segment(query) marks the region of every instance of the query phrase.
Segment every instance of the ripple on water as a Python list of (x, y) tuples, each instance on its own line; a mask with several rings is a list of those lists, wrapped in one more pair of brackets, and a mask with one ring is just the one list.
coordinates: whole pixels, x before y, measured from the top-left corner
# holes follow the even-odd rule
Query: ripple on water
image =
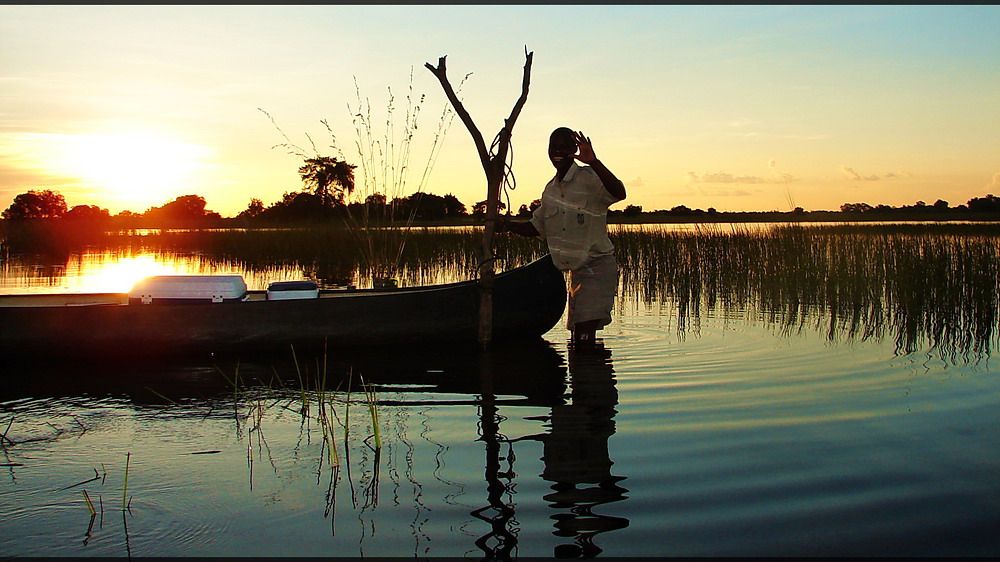
[(724, 424), (773, 424), (815, 423), (893, 414), (899, 411), (913, 376), (908, 370), (885, 366), (894, 356), (883, 344), (868, 342), (831, 342), (811, 331), (793, 335), (776, 334), (770, 328), (747, 325), (724, 325), (718, 321), (704, 322), (696, 333), (679, 333), (667, 330), (656, 318), (629, 317), (622, 320), (613, 332), (605, 334), (605, 345), (612, 350), (612, 361), (618, 373), (618, 391), (629, 400), (631, 415), (671, 413), (673, 422)]
[[(995, 377), (980, 367), (942, 366), (922, 356), (897, 356), (890, 341), (832, 341), (814, 330), (786, 333), (767, 326), (707, 318), (685, 334), (658, 317), (626, 316), (604, 335), (617, 376), (616, 433), (609, 441), (609, 451), (629, 493), (630, 532), (640, 544), (644, 537), (662, 536), (663, 555), (819, 554), (824, 553), (883, 554), (942, 552), (988, 552), (997, 542), (986, 532), (991, 522), (968, 513), (997, 513), (996, 501), (984, 503), (982, 494), (991, 489), (981, 465), (1000, 442), (1000, 432), (982, 433), (995, 417)], [(621, 555), (629, 555), (630, 543), (608, 537)], [(963, 544), (948, 539), (965, 535), (973, 542)]]

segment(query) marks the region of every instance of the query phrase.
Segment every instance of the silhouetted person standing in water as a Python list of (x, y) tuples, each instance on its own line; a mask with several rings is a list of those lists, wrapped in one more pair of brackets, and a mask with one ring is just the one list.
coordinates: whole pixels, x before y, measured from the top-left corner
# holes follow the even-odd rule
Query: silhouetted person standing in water
[[(544, 188), (540, 204), (528, 222), (516, 222), (503, 219), (498, 223), (498, 231), (509, 231), (526, 236), (541, 236), (545, 241), (555, 264), (561, 271), (569, 271), (569, 299), (567, 328), (571, 330), (574, 343), (592, 343), (598, 330), (609, 324), (618, 280), (617, 265), (607, 230), (606, 219), (609, 206), (626, 198), (625, 185), (596, 157), (590, 139), (583, 134), (562, 126), (550, 134), (548, 156), (557, 172)], [(580, 166), (573, 160), (578, 160), (587, 166)]]

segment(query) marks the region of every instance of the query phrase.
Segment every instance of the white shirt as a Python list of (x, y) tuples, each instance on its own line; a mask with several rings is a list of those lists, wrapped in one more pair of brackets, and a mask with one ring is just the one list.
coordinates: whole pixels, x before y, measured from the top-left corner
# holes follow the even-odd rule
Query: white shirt
[(574, 161), (561, 181), (554, 177), (547, 184), (542, 194), (541, 206), (536, 208), (530, 221), (546, 241), (555, 265), (562, 271), (578, 269), (592, 258), (613, 253), (614, 248), (607, 233), (607, 213), (609, 206), (619, 200), (607, 191), (598, 175), (592, 168), (579, 166)]

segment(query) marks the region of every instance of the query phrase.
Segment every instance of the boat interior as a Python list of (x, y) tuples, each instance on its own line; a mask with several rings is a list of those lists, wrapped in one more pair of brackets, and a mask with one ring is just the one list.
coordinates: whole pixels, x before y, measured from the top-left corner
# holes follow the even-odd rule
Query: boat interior
[[(23, 294), (0, 295), (0, 308), (7, 307), (49, 307), (72, 306), (130, 305), (130, 297), (128, 293), (27, 293)], [(393, 293), (438, 290), (448, 285), (436, 286), (388, 289), (327, 289), (319, 291), (317, 296), (312, 298), (327, 298), (346, 297), (370, 295), (374, 293)], [(237, 302), (270, 301), (267, 290), (250, 290)], [(211, 303), (210, 299), (206, 299), (206, 303)]]

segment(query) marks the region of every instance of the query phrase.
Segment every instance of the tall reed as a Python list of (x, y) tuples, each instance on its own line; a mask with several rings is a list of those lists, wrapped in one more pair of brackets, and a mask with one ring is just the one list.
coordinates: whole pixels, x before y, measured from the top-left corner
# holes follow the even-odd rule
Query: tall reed
[(86, 490), (82, 490), (82, 493), (91, 516), (97, 515), (97, 511), (94, 506)]
[(932, 225), (859, 225), (801, 226), (789, 225), (765, 230), (734, 227), (727, 231), (719, 226), (685, 233), (654, 226), (641, 229), (617, 229), (611, 233), (620, 265), (623, 293), (637, 296), (640, 303), (671, 302), (677, 306), (678, 328), (682, 330), (699, 319), (703, 310), (721, 310), (725, 313), (758, 316), (788, 332), (809, 326), (823, 330), (829, 339), (893, 338), (898, 352), (907, 355), (925, 347), (946, 361), (973, 360), (987, 356), (997, 332), (1000, 249), (1000, 235), (979, 225), (948, 225), (940, 230)]
[[(394, 96), (389, 88), (385, 124), (381, 134), (374, 130), (370, 102), (367, 97), (363, 101), (355, 79), (356, 107), (348, 105), (356, 135), (355, 143), (362, 173), (356, 195), (357, 201), (362, 203), (360, 213), (350, 212), (348, 216), (359, 246), (363, 248), (366, 266), (374, 276), (393, 276), (398, 265), (417, 211), (417, 205), (411, 203), (409, 213), (401, 213), (400, 202), (406, 196), (415, 197), (418, 201), (428, 182), (446, 135), (456, 114), (449, 103), (444, 104), (427, 155), (421, 175), (414, 190), (407, 195), (413, 142), (418, 126), (418, 118), (425, 100), (425, 94), (420, 94), (418, 102), (414, 103), (413, 70), (411, 66), (404, 119), (400, 136), (396, 137), (396, 124), (394, 118)], [(459, 84), (459, 92), (468, 76)]]
[[(373, 117), (370, 99), (362, 96), (355, 76), (356, 105), (346, 104), (354, 126), (356, 155), (346, 158), (328, 121), (320, 120), (329, 136), (329, 148), (336, 152), (341, 161), (354, 161), (360, 172), (346, 201), (358, 203), (347, 207), (345, 232), (360, 255), (364, 275), (379, 279), (394, 278), (417, 208), (414, 204), (405, 216), (400, 216), (399, 203), (408, 191), (413, 143), (418, 127), (418, 121), (425, 99), (425, 94), (416, 95), (413, 89), (413, 70), (411, 66), (405, 109), (401, 126), (397, 123), (395, 97), (391, 88), (387, 88), (388, 98), (383, 129), (378, 131)], [(454, 110), (446, 102), (430, 142), (428, 154), (416, 187), (409, 195), (419, 197), (427, 184), (448, 130), (454, 118)], [(297, 157), (305, 159), (310, 157), (305, 150), (292, 142), (266, 111), (261, 110), (272, 122), (287, 142), (275, 146), (284, 148)], [(311, 137), (305, 134), (317, 158), (320, 154)]]

